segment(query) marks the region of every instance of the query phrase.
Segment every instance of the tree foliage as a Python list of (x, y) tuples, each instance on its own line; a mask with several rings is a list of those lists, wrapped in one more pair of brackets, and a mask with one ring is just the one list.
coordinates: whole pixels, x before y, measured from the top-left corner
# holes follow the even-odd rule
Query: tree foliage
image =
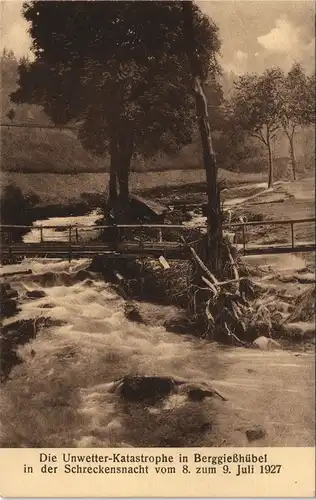
[(269, 176), (268, 185), (271, 186), (273, 181), (273, 162), (271, 145), (271, 141), (276, 135), (281, 126), (281, 105), (280, 96), (283, 79), (283, 72), (278, 68), (273, 68), (265, 71), (262, 75), (250, 74), (243, 75), (234, 83), (234, 92), (231, 99), (232, 113), (235, 120), (241, 128), (260, 141), (266, 146), (268, 151), (269, 171)]
[(1, 54), (0, 60), (1, 74), (1, 120), (5, 117), (10, 108), (10, 104), (9, 95), (15, 87), (16, 83), (16, 76), (17, 72), (18, 62), (14, 54), (10, 49), (4, 48)]
[[(132, 156), (138, 154), (148, 158), (162, 152), (175, 153), (183, 146), (191, 142), (195, 126), (195, 113), (194, 102), (190, 92), (190, 73), (183, 42), (183, 26), (180, 1), (131, 2), (127, 1), (59, 2), (33, 1), (24, 6), (24, 17), (31, 23), (30, 32), (33, 42), (34, 61), (19, 66), (19, 89), (11, 97), (16, 102), (27, 102), (41, 105), (54, 123), (61, 125), (74, 121), (80, 124), (79, 136), (84, 147), (98, 155), (111, 154), (111, 170), (112, 196), (116, 195), (116, 175), (119, 183), (121, 201), (128, 201), (128, 174)], [(217, 27), (194, 5), (194, 32), (200, 69), (204, 80), (218, 71), (215, 55), (220, 47)]]
[[(229, 119), (229, 127), (235, 128), (236, 132), (241, 130), (260, 141), (268, 149), (269, 171), (269, 186), (273, 183), (273, 163), (271, 143), (276, 136), (285, 133), (289, 141), (289, 149), (294, 180), (296, 176), (296, 166), (294, 146), (294, 137), (299, 128), (307, 127), (314, 123), (315, 113), (314, 107), (315, 99), (315, 80), (313, 76), (309, 77), (304, 72), (300, 64), (294, 63), (287, 75), (279, 68), (268, 69), (262, 75), (252, 74), (247, 74), (240, 77), (234, 82), (234, 90), (229, 103), (230, 108), (226, 114)], [(241, 136), (237, 132), (236, 137)]]
[(281, 105), (281, 113), (280, 115), (282, 128), (289, 141), (289, 147), (294, 181), (296, 178), (296, 163), (294, 147), (294, 137), (296, 132), (299, 127), (307, 127), (314, 123), (315, 113), (314, 109), (315, 103), (315, 85), (314, 78), (306, 75), (299, 63), (294, 63), (290, 71), (283, 78), (283, 83), (280, 97)]

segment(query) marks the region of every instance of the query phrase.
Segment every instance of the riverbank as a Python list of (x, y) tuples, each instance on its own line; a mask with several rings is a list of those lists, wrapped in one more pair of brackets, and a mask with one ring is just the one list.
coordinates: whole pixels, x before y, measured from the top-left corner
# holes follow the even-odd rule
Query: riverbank
[[(108, 173), (61, 174), (9, 172), (3, 171), (1, 174), (1, 186), (4, 187), (9, 184), (13, 184), (20, 188), (24, 194), (35, 193), (40, 197), (41, 205), (54, 205), (78, 203), (81, 197), (90, 196), (104, 196), (107, 190), (109, 175)], [(172, 170), (160, 172), (132, 172), (130, 175), (130, 181), (131, 191), (137, 193), (150, 193), (150, 189), (157, 189), (162, 192), (166, 187), (171, 189), (174, 187), (178, 188), (182, 186), (184, 190), (190, 189), (190, 186), (202, 186), (205, 192), (205, 170), (196, 168), (198, 169), (186, 169)], [(231, 185), (249, 182), (264, 182), (266, 178), (261, 174), (239, 174), (223, 170), (219, 170), (219, 175), (220, 179), (226, 179)]]

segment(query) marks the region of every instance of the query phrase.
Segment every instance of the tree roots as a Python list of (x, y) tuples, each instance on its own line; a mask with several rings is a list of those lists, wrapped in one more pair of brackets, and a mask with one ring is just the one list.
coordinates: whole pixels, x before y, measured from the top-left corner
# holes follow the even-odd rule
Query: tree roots
[(254, 301), (255, 294), (254, 285), (248, 276), (240, 276), (238, 261), (238, 257), (235, 250), (228, 241), (224, 239), (222, 247), (223, 274), (220, 279), (216, 278), (199, 256), (194, 248), (188, 244), (195, 267), (190, 278), (190, 283), (188, 287), (188, 296), (189, 312), (192, 318), (200, 327), (203, 336), (209, 339), (242, 346), (248, 346), (260, 335), (270, 336), (271, 326), (270, 310), (258, 301)]

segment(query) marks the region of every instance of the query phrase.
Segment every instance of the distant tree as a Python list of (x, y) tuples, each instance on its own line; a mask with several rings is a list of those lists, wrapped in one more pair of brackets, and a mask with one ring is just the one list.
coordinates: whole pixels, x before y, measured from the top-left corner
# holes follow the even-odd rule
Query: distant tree
[(18, 63), (13, 51), (6, 48), (4, 48), (1, 54), (0, 60), (1, 74), (1, 88), (5, 88), (14, 81), (15, 83), (16, 78)]
[(276, 135), (281, 126), (281, 106), (280, 95), (283, 79), (283, 73), (277, 68), (266, 70), (262, 75), (248, 74), (241, 76), (234, 84), (234, 91), (231, 97), (231, 103), (235, 120), (238, 125), (266, 146), (268, 153), (268, 186), (270, 187), (273, 182), (273, 161), (271, 141)]
[(16, 60), (14, 52), (12, 50), (5, 47), (4, 47), (2, 51), (2, 52), (1, 56), (2, 60)]
[[(175, 1), (130, 1), (58, 2), (34, 1), (24, 5), (24, 17), (31, 23), (30, 32), (32, 38), (35, 61), (19, 65), (19, 88), (12, 96), (13, 101), (40, 104), (55, 124), (62, 125), (73, 120), (80, 123), (80, 139), (85, 148), (100, 156), (108, 153), (111, 159), (109, 192), (111, 205), (115, 203), (117, 196), (117, 180), (119, 187), (119, 204), (128, 204), (128, 178), (132, 156), (139, 155), (148, 158), (160, 153), (174, 154), (183, 146), (191, 142), (195, 127), (195, 112), (194, 101), (189, 90), (189, 66), (183, 45), (183, 24), (181, 12), (181, 2)], [(218, 70), (214, 57), (220, 47), (217, 27), (194, 4), (194, 35), (204, 80)]]
[(7, 113), (6, 115), (9, 120), (13, 120), (15, 118), (15, 114), (16, 114), (14, 109), (12, 108), (10, 108), (10, 109)]
[(314, 107), (315, 105), (315, 82), (313, 77), (308, 77), (304, 72), (300, 64), (296, 62), (284, 78), (281, 95), (281, 121), (282, 127), (289, 141), (289, 147), (292, 169), (293, 179), (296, 180), (296, 163), (294, 145), (294, 139), (296, 131), (300, 127), (307, 127), (313, 124), (315, 119)]
[(243, 171), (251, 160), (254, 162), (263, 156), (263, 143), (258, 141), (245, 130), (238, 121), (235, 116), (232, 103), (228, 97), (222, 103), (216, 110), (216, 123), (214, 129), (214, 143), (218, 166), (228, 170)]

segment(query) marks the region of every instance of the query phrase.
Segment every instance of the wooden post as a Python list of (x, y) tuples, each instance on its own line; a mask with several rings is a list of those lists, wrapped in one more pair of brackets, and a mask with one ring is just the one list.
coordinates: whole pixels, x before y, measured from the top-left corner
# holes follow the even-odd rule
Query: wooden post
[(12, 231), (9, 230), (8, 235), (9, 251), (9, 256), (11, 259), (12, 249)]
[(243, 247), (243, 253), (245, 256), (245, 249), (246, 245), (245, 236), (245, 227), (246, 226), (242, 225), (242, 231)]
[(72, 228), (73, 227), (69, 226), (69, 257), (68, 259), (70, 264), (71, 260), (71, 242), (72, 232)]
[(121, 240), (121, 230), (118, 226), (117, 230), (116, 235), (117, 240), (116, 238), (116, 250), (119, 251), (120, 251), (121, 245), (120, 246)]
[(40, 229), (40, 242), (42, 243), (44, 241), (43, 234), (43, 228), (41, 224)]
[(76, 238), (76, 243), (78, 243), (79, 239), (78, 230), (77, 226), (75, 230)]
[(162, 232), (162, 228), (160, 227), (158, 231), (159, 231), (159, 242), (161, 243), (163, 240)]
[(292, 248), (294, 248), (294, 224), (295, 223), (291, 222), (291, 238)]
[(140, 248), (140, 251), (143, 255), (143, 241), (142, 230), (140, 233), (140, 240), (139, 244)]

